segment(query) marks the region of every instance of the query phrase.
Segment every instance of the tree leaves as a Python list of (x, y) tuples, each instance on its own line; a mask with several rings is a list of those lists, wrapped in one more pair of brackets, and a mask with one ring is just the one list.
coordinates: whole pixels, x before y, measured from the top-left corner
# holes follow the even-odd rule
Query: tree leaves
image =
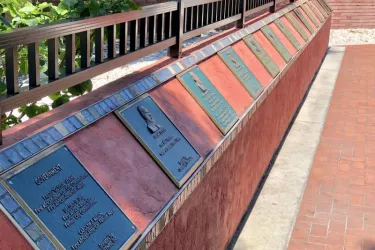
[(64, 94), (65, 95), (61, 95), (60, 97), (53, 101), (52, 106), (53, 110), (54, 109), (70, 101), (70, 97), (68, 95)]
[(92, 89), (92, 84), (91, 80), (89, 80), (74, 86), (70, 88), (68, 88), (68, 93), (69, 93), (73, 96), (80, 96), (84, 94), (86, 92), (90, 92)]
[(31, 103), (33, 104), (21, 106), (18, 110), (19, 112), (28, 116), (29, 118), (34, 117), (38, 115), (48, 111), (50, 110), (48, 106), (44, 104), (39, 106), (35, 103)]

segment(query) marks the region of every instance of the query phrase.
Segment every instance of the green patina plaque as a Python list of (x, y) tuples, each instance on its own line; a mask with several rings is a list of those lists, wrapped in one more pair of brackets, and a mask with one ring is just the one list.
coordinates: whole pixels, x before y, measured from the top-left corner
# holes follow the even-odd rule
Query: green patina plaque
[(325, 1), (321, 0), (317, 0), (327, 12), (328, 15), (332, 10), (331, 9)]
[(260, 95), (263, 90), (262, 86), (256, 78), (233, 49), (232, 47), (228, 47), (228, 48), (223, 50), (218, 53), (219, 56), (234, 74), (237, 78), (243, 85), (252, 97), (255, 99)]
[(303, 10), (310, 19), (314, 24), (317, 27), (321, 26), (320, 25), (318, 21), (315, 17), (314, 15), (309, 9), (306, 4), (306, 3), (302, 5), (301, 6)]
[(319, 12), (311, 1), (307, 2), (307, 3), (312, 11), (313, 11), (315, 15), (319, 20), (322, 23), (324, 20), (324, 16)]
[(276, 49), (286, 62), (288, 62), (290, 61), (292, 57), (291, 55), (285, 46), (271, 29), (270, 27), (266, 25), (261, 28), (261, 30), (263, 33), (271, 43)]
[(301, 45), (292, 33), (283, 23), (280, 19), (276, 19), (274, 22), (281, 31), (287, 38), (296, 49), (299, 49)]
[(314, 32), (314, 28), (313, 28), (305, 17), (299, 9), (294, 9), (294, 12), (297, 16), (307, 28), (310, 32), (312, 35)]
[(313, 3), (318, 9), (325, 18), (329, 17), (328, 16), (327, 12), (323, 9), (323, 7), (319, 4), (317, 0), (313, 0)]
[(180, 74), (177, 77), (182, 84), (202, 108), (219, 129), (224, 135), (228, 132), (238, 119), (238, 117), (235, 111), (211, 82), (201, 70), (198, 66), (194, 66)]
[(307, 41), (309, 37), (309, 36), (302, 27), (301, 25), (295, 18), (291, 13), (288, 13), (284, 15), (287, 19), (297, 31), (305, 41)]
[(274, 79), (280, 71), (277, 65), (274, 63), (270, 57), (257, 41), (252, 35), (250, 35), (244, 38), (245, 42), (263, 65), (267, 70)]

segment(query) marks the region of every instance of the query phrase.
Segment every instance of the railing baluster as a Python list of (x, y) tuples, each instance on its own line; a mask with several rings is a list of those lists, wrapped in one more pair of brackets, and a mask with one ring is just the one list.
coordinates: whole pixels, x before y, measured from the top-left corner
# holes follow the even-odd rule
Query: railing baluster
[(173, 33), (176, 37), (176, 45), (170, 47), (169, 52), (170, 56), (173, 57), (178, 58), (182, 57), (182, 48), (183, 42), (182, 37), (184, 32), (183, 31), (185, 17), (184, 16), (185, 13), (184, 0), (180, 0), (177, 7), (177, 11), (173, 12), (173, 25), (172, 30), (173, 28)]
[(13, 47), (11, 48), (7, 48), (5, 51), (6, 68), (5, 69), (6, 73), (6, 77), (7, 93), (11, 95), (19, 93), (18, 67), (18, 54), (17, 47)]
[(166, 13), (165, 14), (165, 36), (164, 36), (166, 39), (171, 37), (172, 25), (172, 16), (170, 12)]
[(48, 45), (48, 74), (49, 80), (54, 80), (59, 78), (59, 74), (58, 55), (58, 49), (59, 43), (58, 38), (51, 38), (53, 39), (49, 39), (47, 43)]
[(157, 30), (157, 39), (158, 41), (162, 41), (164, 38), (164, 14), (160, 14), (158, 15)]
[(222, 19), (225, 19), (226, 17), (226, 12), (227, 4), (227, 0), (222, 0), (222, 11), (221, 9), (222, 13)]
[(154, 44), (156, 41), (156, 16), (150, 16), (149, 19), (149, 44)]
[(138, 20), (133, 20), (129, 22), (130, 28), (129, 26), (130, 33), (130, 51), (136, 51), (138, 48)]
[(120, 55), (124, 55), (127, 54), (128, 48), (128, 23), (126, 22), (122, 23), (121, 23), (119, 28), (120, 36)]
[(90, 41), (90, 31), (84, 31), (79, 34), (80, 38), (80, 44), (81, 62), (81, 67), (82, 69), (89, 68), (90, 66), (91, 60)]
[(206, 4), (204, 6), (204, 11), (205, 9), (204, 13), (203, 18), (204, 16), (204, 22), (203, 24), (204, 26), (209, 24), (209, 20), (211, 19), (211, 9), (213, 9), (209, 6), (211, 6), (211, 3)]
[(140, 48), (146, 47), (147, 43), (146, 44), (147, 34), (147, 18), (141, 18), (140, 21)]
[(116, 58), (117, 54), (116, 47), (116, 25), (112, 25), (107, 27), (108, 37), (108, 57), (109, 59), (113, 59)]
[(212, 24), (214, 21), (214, 15), (215, 11), (214, 9), (215, 3), (210, 3), (209, 5), (208, 14), (209, 12), (208, 16), (209, 16), (208, 20), (208, 24)]
[(187, 25), (187, 30), (190, 31), (193, 29), (193, 7), (189, 7), (188, 9), (187, 7), (187, 15), (186, 20), (187, 22), (186, 27)]
[(192, 13), (193, 23), (193, 29), (197, 29), (198, 27), (198, 6), (194, 6), (193, 9)]
[(39, 59), (40, 61), (39, 54), (39, 43), (35, 42), (37, 43), (28, 44), (28, 60), (29, 80), (29, 89), (31, 89), (40, 85), (40, 68)]
[(199, 6), (199, 12), (198, 19), (199, 17), (198, 22), (199, 20), (198, 25), (199, 27), (203, 27), (204, 25), (204, 4), (203, 4)]
[(76, 51), (75, 38), (75, 34), (72, 34), (65, 37), (66, 41), (66, 72), (67, 74), (71, 74), (75, 72), (75, 55)]
[(104, 28), (102, 27), (100, 28), (95, 29), (95, 62), (98, 63), (102, 63), (104, 60)]

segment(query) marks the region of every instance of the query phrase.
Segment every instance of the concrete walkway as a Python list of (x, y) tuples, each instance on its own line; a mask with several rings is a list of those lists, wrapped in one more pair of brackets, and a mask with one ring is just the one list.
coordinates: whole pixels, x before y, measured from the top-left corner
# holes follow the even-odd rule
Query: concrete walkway
[[(285, 140), (269, 175), (253, 208), (250, 212), (249, 216), (244, 224), (241, 232), (236, 240), (235, 244), (230, 247), (236, 250), (270, 250), (287, 249), (289, 241), (296, 219), (306, 185), (314, 159), (315, 152), (318, 146), (332, 95), (345, 51), (344, 47), (336, 47), (329, 50), (318, 74), (299, 113)], [(300, 214), (290, 245), (290, 249), (313, 249), (306, 245), (300, 245), (302, 239), (306, 241), (302, 244), (307, 244), (304, 233), (311, 229), (311, 223), (306, 225), (306, 230), (299, 227), (304, 224), (300, 218), (304, 214)], [(310, 188), (308, 187), (306, 192), (310, 193)]]

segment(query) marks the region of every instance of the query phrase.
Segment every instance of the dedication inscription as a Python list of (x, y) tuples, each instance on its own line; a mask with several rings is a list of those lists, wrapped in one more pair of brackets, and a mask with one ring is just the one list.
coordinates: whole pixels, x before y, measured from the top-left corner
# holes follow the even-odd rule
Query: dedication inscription
[(262, 86), (256, 78), (233, 49), (232, 47), (228, 47), (228, 48), (223, 50), (218, 53), (219, 56), (234, 74), (237, 78), (244, 86), (251, 96), (255, 99), (260, 95), (263, 90)]
[(307, 28), (310, 32), (312, 35), (314, 32), (314, 28), (313, 28), (305, 17), (299, 9), (294, 9), (294, 12), (297, 16)]
[(226, 134), (238, 119), (237, 114), (221, 94), (211, 82), (200, 69), (198, 66), (195, 66), (177, 76), (182, 84), (188, 91), (202, 108), (223, 134)]
[(203, 160), (199, 154), (173, 123), (169, 119), (150, 96), (144, 95), (143, 97), (127, 105), (116, 111), (116, 114), (131, 132), (140, 142), (153, 158), (178, 187), (181, 187)]
[(300, 23), (298, 23), (298, 22), (295, 18), (291, 13), (286, 13), (285, 16), (287, 19), (297, 31), (304, 40), (307, 41), (309, 37), (309, 36), (302, 27)]
[(245, 43), (249, 46), (249, 47), (255, 55), (267, 70), (274, 79), (280, 71), (278, 67), (273, 61), (263, 48), (260, 45), (256, 39), (251, 35), (250, 35), (244, 38)]
[(5, 174), (2, 178), (2, 182), (9, 191), (46, 234), (58, 249), (77, 250), (84, 249), (113, 250), (129, 245), (136, 236), (137, 230), (134, 225), (70, 151), (65, 145), (61, 144), (48, 150), (47, 155), (39, 155), (22, 165)]
[(314, 14), (310, 11), (308, 7), (306, 6), (309, 6), (305, 3), (306, 4), (301, 5), (302, 10), (305, 12), (309, 19), (313, 22), (316, 27), (320, 27), (318, 26), (320, 25), (318, 20), (315, 18)]
[(292, 57), (291, 55), (285, 46), (276, 35), (269, 26), (263, 26), (261, 29), (262, 32), (276, 49), (286, 62), (288, 62), (290, 61)]
[(281, 31), (287, 38), (296, 49), (299, 49), (301, 45), (300, 44), (296, 38), (292, 33), (284, 24), (280, 19), (276, 19), (274, 22)]

